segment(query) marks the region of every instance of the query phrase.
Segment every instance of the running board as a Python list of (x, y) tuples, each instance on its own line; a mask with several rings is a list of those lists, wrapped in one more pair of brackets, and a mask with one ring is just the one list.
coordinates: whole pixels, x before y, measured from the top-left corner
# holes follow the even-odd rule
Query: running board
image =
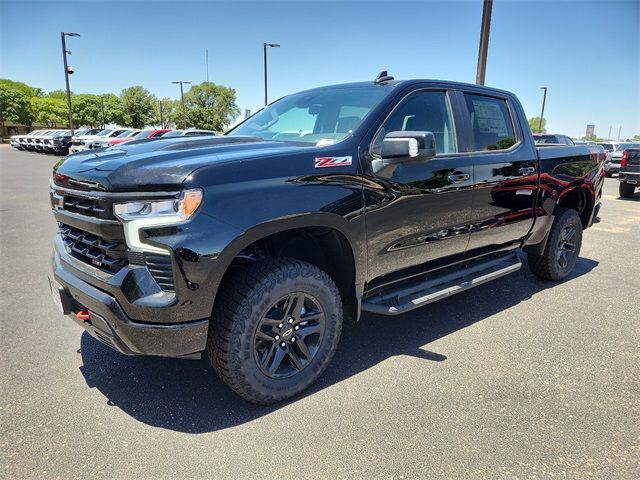
[(393, 290), (384, 290), (377, 294), (362, 300), (362, 311), (386, 315), (398, 315), (453, 295), (519, 270), (522, 265), (516, 253), (513, 253), (493, 260), (467, 264), (463, 267), (459, 267), (439, 275), (415, 282)]

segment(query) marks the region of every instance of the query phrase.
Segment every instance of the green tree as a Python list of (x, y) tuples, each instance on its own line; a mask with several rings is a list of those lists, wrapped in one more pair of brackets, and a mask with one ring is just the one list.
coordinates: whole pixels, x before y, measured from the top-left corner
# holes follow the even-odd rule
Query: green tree
[(168, 128), (176, 126), (180, 123), (179, 118), (180, 113), (179, 108), (180, 102), (177, 100), (173, 100), (169, 98), (164, 98), (156, 102), (155, 115), (156, 123), (163, 128)]
[(529, 118), (528, 121), (530, 127), (533, 133), (546, 133), (546, 124), (547, 122), (545, 118), (543, 118), (542, 123), (542, 127), (541, 131), (539, 131), (540, 123), (540, 119), (539, 115), (538, 117)]
[(55, 128), (59, 124), (67, 125), (68, 123), (67, 106), (65, 102), (59, 99), (46, 97), (32, 97), (30, 101), (33, 118), (39, 123), (43, 123)]
[(127, 125), (127, 118), (123, 103), (120, 97), (111, 93), (103, 94), (98, 97), (101, 102), (104, 107), (105, 123), (110, 124), (115, 124), (124, 126)]
[(212, 82), (204, 82), (201, 84), (192, 86), (190, 90), (185, 94), (185, 105), (187, 117), (189, 125), (198, 128), (209, 129), (221, 132), (227, 128), (239, 114), (240, 110), (236, 104), (236, 93), (234, 89), (218, 85)]
[(22, 82), (18, 82), (7, 79), (0, 79), (0, 87), (3, 87), (18, 90), (22, 92), (29, 98), (36, 96), (43, 96), (43, 91), (39, 88), (35, 88), (28, 85)]
[(90, 94), (78, 94), (73, 96), (72, 103), (74, 122), (77, 126), (85, 126), (94, 128), (103, 125), (100, 97), (98, 95)]
[(64, 90), (54, 90), (56, 91), (49, 92), (47, 95), (48, 97), (53, 98), (60, 99), (66, 101), (66, 91)]
[(148, 125), (155, 123), (156, 114), (156, 107), (157, 99), (141, 86), (132, 86), (123, 90), (121, 96), (122, 107), (124, 112), (124, 120), (123, 125), (130, 126), (136, 128), (142, 128)]
[(634, 141), (640, 141), (640, 135), (634, 135), (633, 138)]
[(4, 121), (31, 126), (32, 121), (29, 97), (21, 90), (10, 88), (0, 85), (0, 131), (4, 132)]

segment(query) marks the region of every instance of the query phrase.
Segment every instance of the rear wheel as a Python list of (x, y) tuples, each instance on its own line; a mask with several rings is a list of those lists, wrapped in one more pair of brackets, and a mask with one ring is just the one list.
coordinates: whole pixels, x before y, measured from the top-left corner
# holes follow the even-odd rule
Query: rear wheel
[(528, 257), (529, 267), (534, 274), (541, 278), (551, 280), (561, 280), (571, 273), (579, 256), (582, 239), (582, 222), (577, 212), (571, 209), (559, 208), (548, 238), (544, 251), (540, 254), (529, 252)]
[(620, 182), (619, 187), (619, 193), (620, 197), (625, 198), (632, 198), (634, 195), (635, 190), (636, 186), (625, 182)]
[(237, 267), (221, 288), (216, 303), (207, 346), (207, 352), (214, 368), (223, 381), (239, 395), (251, 402), (261, 404), (274, 403), (292, 396), (307, 388), (321, 375), (330, 362), (338, 345), (342, 323), (342, 307), (340, 295), (332, 279), (325, 272), (310, 264), (290, 258), (278, 258)]

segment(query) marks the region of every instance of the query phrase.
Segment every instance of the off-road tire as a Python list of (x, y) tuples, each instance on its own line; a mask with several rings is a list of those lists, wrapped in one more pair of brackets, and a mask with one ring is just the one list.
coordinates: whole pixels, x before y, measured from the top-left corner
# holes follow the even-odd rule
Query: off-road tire
[[(207, 353), (214, 369), (227, 386), (239, 395), (250, 402), (258, 404), (271, 404), (293, 396), (308, 388), (324, 371), (329, 364), (337, 348), (341, 332), (343, 313), (340, 294), (334, 282), (325, 272), (313, 265), (294, 259), (281, 257), (252, 263), (235, 267), (229, 278), (221, 286), (218, 292), (207, 342)], [(324, 311), (324, 333), (316, 354), (305, 368), (289, 378), (271, 378), (262, 372), (254, 357), (254, 335), (262, 318), (273, 303), (292, 292), (302, 292), (313, 296)]]
[[(582, 240), (583, 227), (580, 217), (574, 209), (558, 208), (557, 213), (550, 231), (544, 251), (540, 255), (533, 252), (528, 252), (528, 262), (530, 270), (537, 276), (543, 279), (557, 281), (563, 279), (571, 273), (579, 256)], [(575, 228), (575, 252), (571, 257), (566, 267), (562, 268), (558, 262), (557, 253), (558, 246), (561, 241), (561, 236), (564, 230), (571, 225)]]
[(629, 184), (625, 182), (620, 182), (619, 187), (619, 196), (623, 198), (633, 198), (636, 186), (636, 185)]

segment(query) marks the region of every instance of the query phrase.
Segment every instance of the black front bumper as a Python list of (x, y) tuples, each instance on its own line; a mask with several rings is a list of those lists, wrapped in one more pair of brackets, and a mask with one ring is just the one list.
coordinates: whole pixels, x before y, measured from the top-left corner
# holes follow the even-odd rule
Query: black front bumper
[[(74, 275), (69, 268), (65, 268), (65, 263), (58, 252), (54, 252), (53, 261), (53, 277), (59, 286), (52, 282), (52, 287), (61, 295), (64, 312), (96, 339), (127, 355), (152, 355), (170, 357), (199, 358), (199, 352), (205, 349), (209, 323), (208, 319), (178, 323), (162, 324), (135, 321), (129, 318), (115, 297), (97, 288)], [(79, 319), (76, 313), (82, 310), (88, 310), (90, 317), (86, 320)]]

